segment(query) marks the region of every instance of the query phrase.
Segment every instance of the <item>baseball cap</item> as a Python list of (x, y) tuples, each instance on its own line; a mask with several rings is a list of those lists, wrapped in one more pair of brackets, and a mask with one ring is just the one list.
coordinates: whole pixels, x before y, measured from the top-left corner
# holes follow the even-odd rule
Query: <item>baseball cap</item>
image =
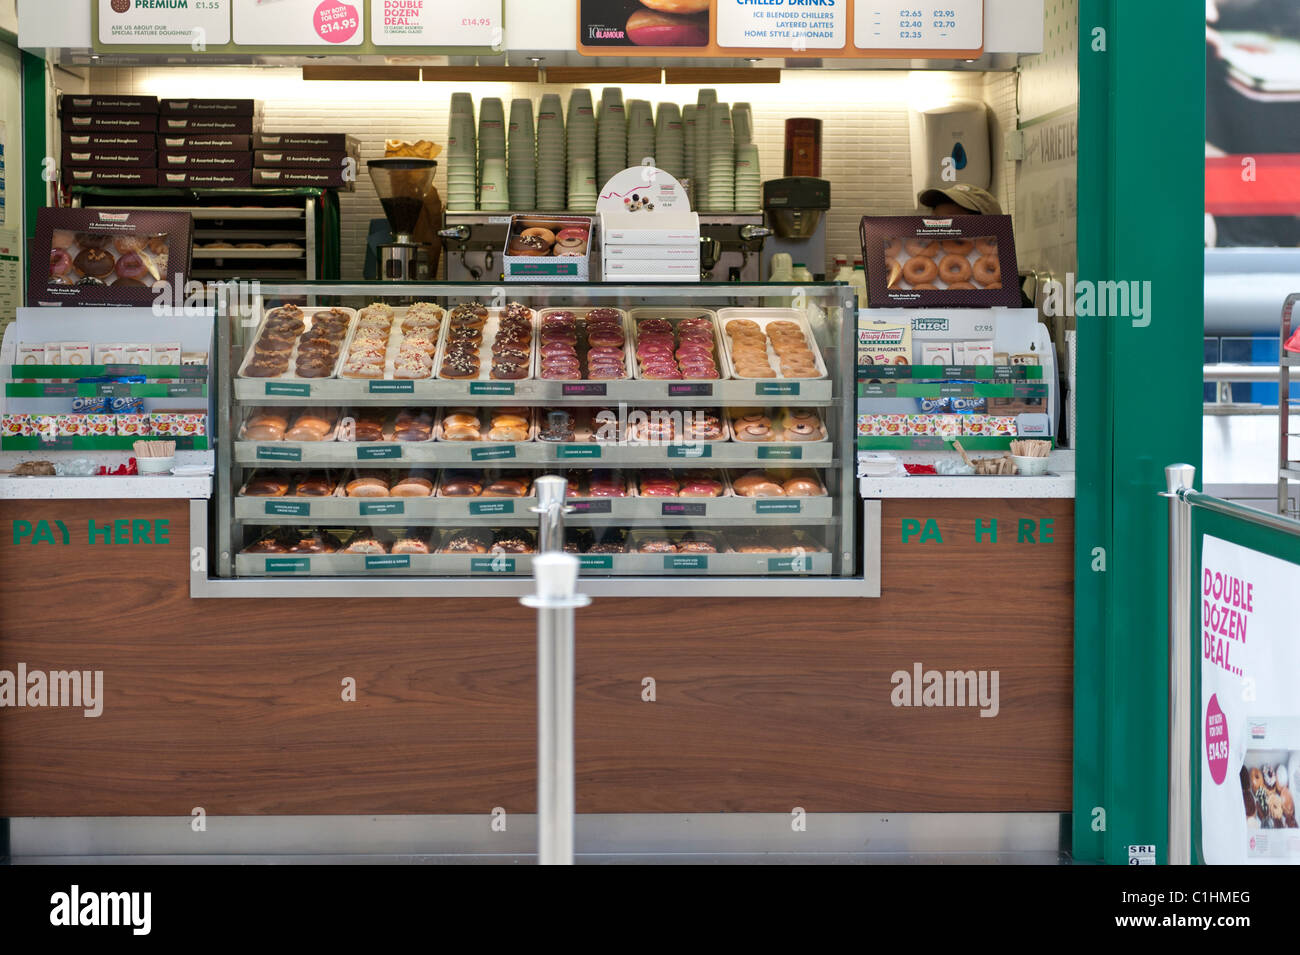
[(922, 205), (932, 208), (945, 201), (950, 201), (980, 214), (1002, 215), (1002, 210), (996, 198), (986, 190), (966, 183), (957, 183), (947, 187), (928, 189), (921, 192), (918, 196), (918, 202)]

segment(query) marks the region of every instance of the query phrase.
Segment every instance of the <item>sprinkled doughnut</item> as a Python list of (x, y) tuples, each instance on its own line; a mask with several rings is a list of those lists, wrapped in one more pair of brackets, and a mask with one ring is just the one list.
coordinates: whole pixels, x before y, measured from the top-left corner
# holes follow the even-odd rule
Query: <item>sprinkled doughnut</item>
[(975, 282), (982, 286), (987, 286), (1000, 281), (1000, 264), (996, 256), (986, 255), (976, 260), (973, 269), (973, 277)]
[(939, 270), (937, 265), (932, 258), (922, 255), (918, 255), (909, 259), (903, 268), (903, 274), (909, 285), (925, 284), (930, 283), (938, 276)]
[(972, 276), (972, 266), (965, 256), (956, 254), (950, 254), (943, 257), (940, 261), (938, 267), (939, 276), (945, 283), (950, 285), (954, 283), (969, 281)]

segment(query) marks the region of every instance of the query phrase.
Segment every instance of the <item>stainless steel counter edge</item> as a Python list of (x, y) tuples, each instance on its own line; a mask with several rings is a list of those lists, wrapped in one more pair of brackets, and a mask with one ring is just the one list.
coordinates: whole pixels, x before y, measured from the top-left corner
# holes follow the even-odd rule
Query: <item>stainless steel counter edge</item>
[(33, 477), (7, 477), (0, 479), (0, 500), (109, 499), (197, 499), (206, 516), (206, 501), (211, 495), (213, 479), (209, 476), (194, 476), (151, 475), (145, 476)]

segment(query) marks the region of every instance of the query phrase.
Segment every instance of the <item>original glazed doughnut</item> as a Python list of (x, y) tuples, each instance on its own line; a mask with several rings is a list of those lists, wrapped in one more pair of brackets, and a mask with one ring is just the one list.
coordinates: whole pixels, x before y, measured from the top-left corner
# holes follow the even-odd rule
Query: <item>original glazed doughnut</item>
[(956, 282), (948, 285), (948, 290), (975, 290), (977, 287), (973, 284), (969, 282)]
[(884, 255), (889, 259), (896, 259), (901, 253), (903, 249), (903, 241), (899, 238), (894, 238), (885, 243), (884, 250)]
[(968, 256), (975, 247), (974, 241), (970, 239), (950, 239), (948, 240), (943, 240), (941, 244), (944, 252), (955, 255)]
[(904, 244), (906, 250), (909, 256), (923, 256), (932, 257), (938, 254), (940, 247), (938, 241), (932, 240), (928, 241), (921, 239), (907, 239)]
[(924, 255), (915, 255), (907, 261), (903, 268), (903, 275), (909, 285), (913, 285), (931, 283), (939, 274), (938, 266), (932, 258)]
[(982, 237), (975, 240), (975, 245), (980, 255), (996, 255), (998, 250), (998, 246), (996, 237)]
[(938, 267), (939, 276), (947, 284), (968, 281), (972, 275), (972, 266), (965, 256), (956, 254), (950, 254), (943, 257), (940, 261)]
[(115, 266), (115, 271), (120, 277), (139, 280), (147, 271), (146, 266), (141, 256), (136, 252), (127, 252), (118, 259)]
[(996, 256), (986, 255), (976, 260), (973, 269), (974, 281), (982, 286), (987, 286), (995, 282), (1000, 282), (1000, 264)]

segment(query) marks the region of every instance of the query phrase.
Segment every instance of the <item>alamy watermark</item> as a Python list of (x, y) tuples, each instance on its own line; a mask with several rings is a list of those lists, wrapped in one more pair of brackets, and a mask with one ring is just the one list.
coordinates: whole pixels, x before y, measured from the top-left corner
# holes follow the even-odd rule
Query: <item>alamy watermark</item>
[(1054, 279), (1045, 282), (1042, 310), (1048, 317), (1119, 318), (1131, 319), (1133, 327), (1145, 327), (1150, 324), (1152, 305), (1152, 283), (1148, 281), (1106, 281), (1076, 280), (1074, 273), (1067, 273), (1064, 283)]
[(979, 707), (979, 717), (995, 718), (1000, 710), (999, 679), (1001, 674), (996, 670), (925, 670), (921, 662), (915, 662), (911, 670), (897, 670), (891, 676), (891, 704), (896, 707)]
[(152, 286), (155, 296), (152, 306), (153, 313), (160, 317), (203, 317), (214, 314), (230, 316), (242, 324), (254, 325), (259, 315), (262, 293), (259, 281), (200, 282), (195, 280), (182, 283), (178, 280), (158, 281)]
[(97, 718), (103, 713), (103, 670), (28, 670), (26, 662), (19, 662), (15, 671), (0, 668), (0, 708), (13, 707), (83, 708), (86, 718)]

